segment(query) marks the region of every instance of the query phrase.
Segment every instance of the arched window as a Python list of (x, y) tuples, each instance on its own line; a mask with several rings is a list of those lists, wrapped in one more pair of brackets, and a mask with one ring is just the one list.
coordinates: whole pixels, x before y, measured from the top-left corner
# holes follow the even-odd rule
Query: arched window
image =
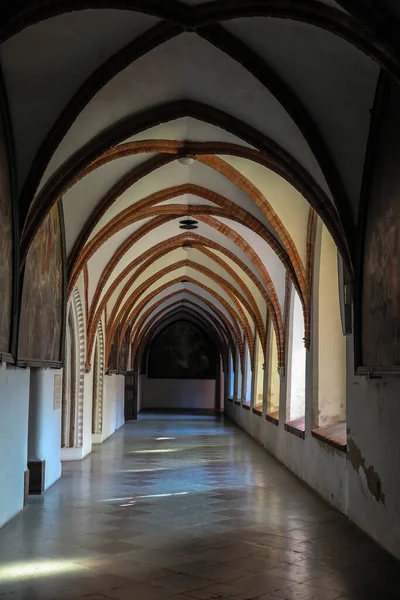
[(233, 399), (235, 392), (235, 376), (234, 363), (232, 353), (233, 352), (229, 351), (229, 397)]
[(62, 413), (62, 434), (61, 447), (64, 448), (74, 447), (76, 444), (76, 416), (77, 412), (76, 408), (77, 400), (77, 371), (75, 327), (73, 311), (71, 306), (68, 314), (67, 325), (64, 369), (63, 386)]
[(296, 291), (292, 288), (290, 309), (289, 328), (288, 351), (288, 379), (287, 402), (287, 421), (291, 422), (304, 420), (305, 414), (306, 378), (306, 350), (304, 344), (304, 320), (302, 306), (300, 299)]
[(68, 448), (81, 447), (83, 440), (83, 413), (84, 391), (85, 361), (85, 336), (83, 307), (80, 298), (78, 290), (75, 289), (72, 296), (68, 313), (66, 338), (65, 357), (63, 375), (62, 427), (61, 448)]
[(274, 328), (270, 321), (269, 330), (268, 353), (267, 376), (268, 385), (267, 392), (267, 414), (275, 420), (279, 420), (280, 388), (280, 376), (278, 370), (278, 355), (276, 335)]
[(235, 384), (235, 399), (237, 400), (241, 400), (242, 398), (242, 378), (243, 378), (241, 361), (239, 347), (237, 347), (236, 352), (236, 361)]
[(246, 341), (244, 355), (245, 361), (245, 365), (243, 383), (243, 395), (242, 393), (243, 402), (250, 405), (251, 404), (252, 388), (252, 375), (250, 354), (247, 342)]
[(264, 390), (264, 378), (265, 374), (264, 355), (262, 346), (260, 338), (258, 334), (256, 336), (256, 354), (255, 359), (256, 363), (255, 374), (254, 399), (254, 407), (261, 411), (263, 410)]
[(336, 246), (326, 227), (321, 224), (316, 241), (316, 249), (320, 248), (319, 257), (315, 256), (313, 291), (313, 333), (314, 369), (317, 373), (313, 395), (313, 428), (329, 427), (346, 421), (346, 342), (342, 327), (340, 308), (338, 273), (338, 259)]
[[(104, 367), (104, 342), (103, 331), (101, 322), (99, 322), (97, 331), (93, 367), (93, 389), (92, 412), (92, 435), (94, 436), (101, 436), (102, 432), (103, 410), (103, 389)], [(95, 437), (91, 441), (95, 443), (100, 441)]]

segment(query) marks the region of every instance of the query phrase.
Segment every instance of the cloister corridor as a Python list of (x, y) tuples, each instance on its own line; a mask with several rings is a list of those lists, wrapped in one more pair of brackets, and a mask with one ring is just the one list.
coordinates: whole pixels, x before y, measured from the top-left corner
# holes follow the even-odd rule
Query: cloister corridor
[(127, 424), (82, 461), (64, 463), (62, 478), (44, 496), (31, 497), (29, 507), (0, 531), (0, 597), (15, 600), (59, 600), (64, 599), (109, 600), (208, 599), (215, 598), (256, 599), (353, 600), (397, 598), (400, 582), (398, 563), (296, 478), (246, 434), (225, 418), (142, 413), (138, 420)]

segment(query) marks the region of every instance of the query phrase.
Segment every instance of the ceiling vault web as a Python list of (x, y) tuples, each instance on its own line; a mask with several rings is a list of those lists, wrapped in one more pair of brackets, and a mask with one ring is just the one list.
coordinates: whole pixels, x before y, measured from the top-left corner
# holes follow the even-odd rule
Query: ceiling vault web
[[(321, 233), (342, 260), (347, 280), (353, 285), (359, 275), (357, 257), (360, 205), (371, 110), (380, 73), (387, 73), (400, 84), (399, 19), (389, 0), (378, 3), (355, 0), (57, 0), (20, 0), (0, 6), (1, 69), (4, 74), (4, 103), (15, 148), (13, 179), (19, 223), (19, 272), (28, 272), (28, 253), (54, 205), (59, 207), (65, 239), (66, 300), (79, 288), (85, 301), (86, 365), (91, 366), (99, 321), (104, 329), (106, 365), (115, 339), (120, 349), (128, 333), (133, 364), (138, 364), (163, 322), (184, 315), (212, 333), (217, 346), (227, 348), (242, 367), (247, 346), (253, 366), (260, 342), (265, 361), (270, 338), (276, 341), (279, 368), (286, 364), (290, 325), (288, 299), (292, 293), (303, 310), (305, 347), (310, 348), (315, 269)], [(182, 219), (195, 219), (195, 229), (182, 230)], [(67, 44), (69, 34), (74, 38), (74, 47)]]

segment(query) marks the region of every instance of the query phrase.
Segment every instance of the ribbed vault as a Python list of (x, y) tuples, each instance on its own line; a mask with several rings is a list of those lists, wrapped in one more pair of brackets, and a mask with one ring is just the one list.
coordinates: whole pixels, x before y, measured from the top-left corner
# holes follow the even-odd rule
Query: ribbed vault
[[(15, 184), (19, 199), (22, 263), (49, 210), (59, 201), (63, 209), (69, 298), (83, 280), (87, 317), (86, 369), (90, 369), (98, 324), (104, 323), (106, 366), (117, 335), (119, 349), (128, 334), (132, 367), (139, 364), (141, 354), (162, 320), (183, 313), (211, 331), (217, 346), (243, 358), (246, 345), (253, 364), (258, 341), (267, 361), (268, 329), (273, 327), (280, 368), (284, 365), (288, 334), (284, 319), (291, 284), (302, 305), (305, 347), (310, 345), (310, 314), (312, 302), (313, 247), (317, 221), (321, 221), (338, 248), (350, 281), (356, 276), (356, 233), (358, 229), (359, 202), (370, 115), (380, 68), (400, 80), (399, 45), (388, 24), (375, 34), (376, 10), (355, 0), (250, 0), (200, 2), (62, 0), (58, 2), (24, 0), (1, 8), (1, 59), (14, 136), (17, 168)], [(196, 230), (181, 231), (181, 219), (196, 219)], [(387, 24), (394, 18), (387, 6), (379, 16)]]

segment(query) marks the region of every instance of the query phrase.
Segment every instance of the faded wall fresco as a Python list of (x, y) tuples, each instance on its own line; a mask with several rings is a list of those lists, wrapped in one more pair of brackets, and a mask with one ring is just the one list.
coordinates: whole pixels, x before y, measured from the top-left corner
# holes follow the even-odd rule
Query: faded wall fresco
[(0, 352), (10, 352), (10, 339), (12, 315), (13, 273), (13, 242), (12, 219), (12, 204), (10, 182), (9, 165), (4, 123), (0, 117)]
[(54, 206), (49, 213), (40, 227), (28, 252), (25, 266), (20, 319), (18, 359), (30, 361), (60, 362), (61, 358), (61, 335), (63, 311), (63, 267), (61, 226), (59, 210), (58, 206)]
[(130, 327), (128, 327), (121, 345), (118, 362), (118, 371), (121, 373), (125, 373), (129, 370), (128, 367), (128, 362), (130, 331)]
[(111, 346), (108, 363), (108, 371), (116, 372), (118, 369), (118, 353), (120, 334), (120, 327), (119, 325), (114, 335), (114, 338)]
[(362, 311), (362, 352), (363, 366), (376, 370), (400, 366), (400, 88), (393, 80), (389, 85), (389, 92), (382, 110), (383, 117), (373, 172), (369, 200), (366, 229), (363, 280)]
[(204, 379), (215, 379), (217, 374), (218, 354), (212, 342), (200, 328), (185, 320), (179, 320), (164, 329), (155, 340), (150, 350), (148, 376), (154, 378)]

